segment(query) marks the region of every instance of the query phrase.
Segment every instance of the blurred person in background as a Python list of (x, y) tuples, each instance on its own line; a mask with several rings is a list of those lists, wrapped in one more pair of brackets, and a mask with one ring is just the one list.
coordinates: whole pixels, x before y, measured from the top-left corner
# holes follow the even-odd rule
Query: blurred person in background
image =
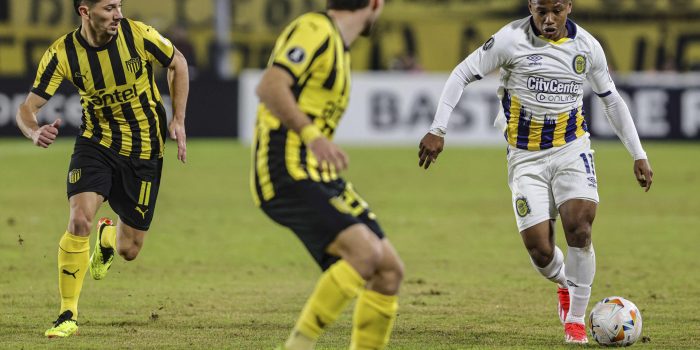
[[(433, 123), (419, 145), (419, 165), (428, 169), (443, 149), (449, 117), (460, 98), (465, 86), (500, 68), (501, 84), (498, 93), (503, 105), (496, 122), (503, 128), (508, 145), (507, 159), (509, 184), (517, 226), (535, 269), (558, 286), (560, 320), (564, 325), (565, 343), (587, 343), (584, 319), (595, 271), (595, 255), (591, 239), (591, 229), (598, 203), (597, 183), (592, 149), (582, 106), (583, 84), (586, 79), (596, 94), (602, 99), (608, 120), (634, 160), (633, 171), (637, 181), (647, 192), (651, 187), (653, 173), (641, 144), (628, 108), (619, 94), (609, 74), (605, 55), (598, 41), (586, 31), (568, 18), (572, 10), (572, 0), (527, 0), (530, 16), (506, 25), (454, 69), (444, 87)], [(566, 259), (555, 244), (554, 225), (558, 213), (561, 217), (568, 248)]]
[[(78, 330), (78, 302), (88, 264), (92, 278), (99, 280), (104, 278), (114, 259), (115, 251), (128, 261), (135, 259), (139, 253), (153, 217), (161, 176), (165, 136), (168, 131), (165, 110), (158, 90), (153, 81), (153, 64), (157, 63), (168, 68), (168, 78), (174, 116), (169, 126), (170, 136), (178, 142), (177, 158), (184, 163), (186, 158), (185, 110), (189, 88), (187, 62), (171, 42), (150, 26), (122, 17), (122, 0), (73, 0), (75, 11), (82, 18), (80, 27), (56, 40), (48, 49), (41, 60), (34, 84), (24, 103), (20, 105), (17, 117), (19, 129), (37, 146), (46, 148), (53, 144), (59, 132), (60, 118), (48, 125), (39, 126), (36, 115), (53, 95), (64, 79), (69, 81), (79, 90), (83, 111), (83, 121), (76, 141), (67, 176), (67, 192), (70, 208), (69, 226), (59, 241), (58, 258), (58, 274), (61, 303), (59, 315), (53, 326), (44, 333), (48, 337), (68, 337)], [(119, 217), (116, 223), (106, 217), (97, 222), (98, 235), (93, 254), (89, 257), (89, 238), (94, 217), (102, 203), (107, 200)]]
[(348, 156), (331, 141), (337, 125), (347, 106), (350, 93), (350, 45), (360, 36), (368, 36), (384, 5), (384, 0), (328, 0), (326, 13), (307, 13), (294, 20), (279, 36), (268, 65), (256, 90), (260, 98), (252, 148), (253, 164), (251, 175), (251, 188), (255, 203), (272, 220), (292, 230), (303, 243), (323, 272), (283, 348), (289, 350), (306, 350), (314, 348), (318, 338), (329, 325), (333, 323), (351, 301), (356, 299), (350, 349), (382, 349), (387, 345), (398, 310), (397, 294), (403, 277), (403, 265), (393, 246), (385, 236), (374, 214), (352, 185), (338, 174), (348, 166)]

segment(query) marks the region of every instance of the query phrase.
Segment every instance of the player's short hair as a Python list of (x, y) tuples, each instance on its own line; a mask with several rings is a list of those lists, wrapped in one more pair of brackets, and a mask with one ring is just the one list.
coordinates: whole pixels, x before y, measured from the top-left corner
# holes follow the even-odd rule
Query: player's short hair
[(352, 11), (364, 8), (369, 5), (369, 0), (327, 0), (327, 8), (337, 10), (348, 10)]
[(73, 0), (74, 7), (76, 14), (80, 15), (78, 8), (85, 3), (89, 5), (90, 6), (92, 6), (99, 2), (101, 0)]

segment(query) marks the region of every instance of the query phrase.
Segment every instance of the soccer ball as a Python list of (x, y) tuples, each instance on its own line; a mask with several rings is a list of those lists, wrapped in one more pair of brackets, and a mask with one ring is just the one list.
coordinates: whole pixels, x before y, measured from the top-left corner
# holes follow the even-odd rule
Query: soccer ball
[(628, 346), (633, 344), (640, 338), (642, 330), (642, 316), (635, 304), (628, 300), (617, 296), (612, 296), (603, 299), (594, 306), (590, 313), (589, 325), (591, 335), (600, 345), (607, 346)]

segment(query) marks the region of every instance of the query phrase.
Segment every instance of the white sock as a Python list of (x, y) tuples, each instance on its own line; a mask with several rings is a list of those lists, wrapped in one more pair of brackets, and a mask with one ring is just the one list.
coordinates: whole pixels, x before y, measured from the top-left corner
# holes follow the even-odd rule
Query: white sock
[(565, 272), (570, 293), (570, 308), (565, 322), (584, 323), (586, 309), (591, 295), (591, 287), (595, 273), (595, 253), (592, 244), (584, 248), (568, 247)]
[(556, 283), (562, 288), (567, 288), (565, 271), (564, 258), (562, 251), (555, 244), (554, 249), (554, 254), (552, 261), (546, 266), (542, 268), (536, 265), (534, 261), (531, 259), (532, 264), (537, 271), (547, 279)]

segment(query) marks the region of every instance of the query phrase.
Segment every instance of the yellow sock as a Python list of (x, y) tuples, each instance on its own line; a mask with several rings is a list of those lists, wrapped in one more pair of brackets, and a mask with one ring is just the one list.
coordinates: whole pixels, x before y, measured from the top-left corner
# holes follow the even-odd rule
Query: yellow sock
[(360, 293), (354, 310), (353, 321), (352, 339), (350, 349), (355, 350), (383, 349), (388, 344), (390, 336), (397, 313), (398, 307), (398, 296), (384, 295), (372, 290), (365, 290)]
[(340, 260), (323, 273), (316, 285), (315, 289), (305, 305), (292, 333), (285, 344), (286, 349), (292, 350), (303, 349), (312, 349), (316, 341), (326, 326), (335, 321), (352, 299), (356, 297), (360, 289), (366, 282), (352, 266), (344, 260)]
[(61, 297), (61, 313), (67, 310), (73, 311), (73, 319), (77, 320), (78, 314), (77, 305), (89, 260), (89, 237), (82, 237), (66, 232), (62, 237), (59, 243), (58, 258), (59, 289)]
[(100, 241), (101, 246), (105, 248), (111, 248), (116, 249), (116, 226), (108, 225), (110, 226), (105, 226), (102, 232), (101, 238)]

